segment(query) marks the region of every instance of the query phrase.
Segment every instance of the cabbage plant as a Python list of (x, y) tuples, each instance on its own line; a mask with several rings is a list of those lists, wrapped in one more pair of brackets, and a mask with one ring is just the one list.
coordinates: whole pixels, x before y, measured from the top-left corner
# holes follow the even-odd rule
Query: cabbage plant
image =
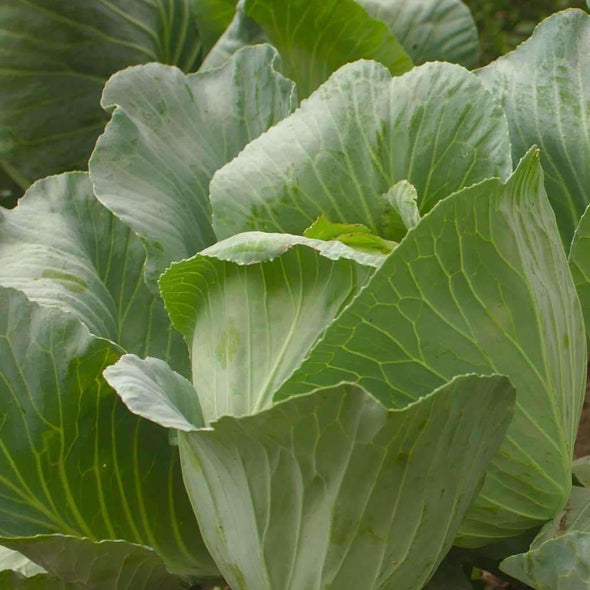
[(0, 580), (5, 588), (186, 588), (227, 584), (232, 590), (355, 588), (410, 590), (472, 587), (471, 570), (493, 553), (504, 574), (540, 590), (590, 589), (588, 460), (571, 461), (586, 384), (590, 265), (590, 177), (590, 15), (577, 9), (550, 16), (518, 50), (473, 73), (477, 44), (468, 10), (461, 2), (291, 2), (286, 10), (275, 0), (244, 0), (235, 8), (220, 0), (195, 4), (201, 27), (199, 72), (186, 74), (174, 66), (154, 63), (127, 68), (108, 79), (100, 101), (110, 119), (92, 152), (88, 171), (68, 172), (36, 181), (13, 210), (0, 210), (0, 372)]

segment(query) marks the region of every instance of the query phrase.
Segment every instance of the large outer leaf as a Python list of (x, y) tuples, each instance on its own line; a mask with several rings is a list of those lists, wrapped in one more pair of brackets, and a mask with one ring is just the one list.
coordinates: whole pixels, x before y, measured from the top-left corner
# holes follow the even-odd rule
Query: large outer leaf
[[(183, 590), (190, 586), (187, 582), (167, 571), (160, 557), (151, 548), (123, 541), (103, 541), (99, 542), (62, 535), (41, 535), (32, 538), (12, 539), (7, 544), (17, 548), (45, 567), (51, 576), (44, 577), (47, 585), (43, 587), (43, 578), (37, 577), (39, 588), (51, 589), (56, 578), (63, 582), (81, 590)], [(31, 589), (36, 587), (30, 582)]]
[(445, 199), (410, 232), (357, 298), (328, 329), (314, 351), (278, 395), (284, 397), (346, 380), (358, 382), (386, 402), (402, 406), (458, 374), (495, 372), (508, 375), (517, 389), (517, 412), (501, 450), (493, 460), (485, 486), (462, 527), (460, 543), (472, 545), (483, 544), (521, 532), (551, 518), (564, 503), (571, 484), (571, 459), (585, 389), (586, 367), (586, 344), (580, 307), (549, 202), (546, 197), (538, 152), (532, 151), (505, 185), (493, 178)]
[(291, 235), (253, 233), (236, 236), (209, 248), (194, 258), (174, 265), (162, 276), (160, 283), (162, 294), (174, 325), (183, 333), (191, 350), (193, 381), (198, 392), (206, 422), (214, 420), (225, 414), (236, 415), (250, 414), (270, 406), (275, 390), (300, 364), (323, 331), (366, 282), (374, 269), (370, 266), (378, 257), (359, 253), (339, 242), (326, 242)]
[(192, 0), (193, 7), (202, 47), (202, 53), (205, 54), (211, 49), (217, 40), (224, 32), (232, 20), (236, 11), (236, 6), (237, 0)]
[(186, 71), (194, 70), (198, 64), (199, 42), (189, 0), (167, 0), (155, 2), (148, 0), (86, 0), (79, 2), (68, 0), (1, 0), (0, 5), (0, 78), (0, 161), (24, 188), (37, 178), (70, 169), (84, 169), (92, 148), (106, 121), (106, 117), (99, 107), (100, 94), (107, 78), (113, 73), (130, 65), (154, 61), (177, 64)]
[(293, 84), (277, 72), (278, 57), (274, 49), (267, 45), (242, 50), (220, 69), (185, 76), (175, 68), (154, 64), (129, 69), (114, 76), (106, 86), (102, 102), (104, 108), (115, 109), (105, 133), (99, 140), (90, 163), (90, 172), (97, 196), (111, 211), (129, 225), (144, 242), (148, 255), (146, 274), (154, 289), (156, 279), (171, 261), (184, 259), (214, 242), (209, 201), (209, 182), (214, 172), (237, 154), (245, 145), (291, 112), (296, 107), (296, 92)]
[(571, 245), (569, 256), (569, 260), (570, 268), (582, 307), (588, 340), (590, 343), (590, 207), (588, 207), (582, 216), (575, 232)]
[(384, 64), (392, 74), (400, 74), (412, 68), (412, 61), (384, 22), (369, 16), (365, 9), (353, 0), (270, 0), (244, 0), (244, 14), (261, 24), (271, 43), (277, 47), (283, 58), (286, 74), (296, 82), (301, 96), (306, 97), (328, 78), (336, 70), (347, 63), (363, 58), (376, 60)]
[(430, 61), (447, 61), (461, 64), (467, 67), (475, 67), (479, 52), (479, 40), (476, 25), (470, 10), (461, 0), (357, 0), (371, 16), (385, 21), (416, 64), (420, 64)]
[(400, 180), (408, 179), (418, 190), (420, 211), (427, 211), (441, 198), (459, 189), (491, 176), (507, 176), (511, 170), (509, 137), (504, 114), (474, 75), (455, 65), (437, 63), (422, 66), (394, 79), (383, 66), (372, 62), (357, 62), (340, 69), (291, 116), (252, 143), (233, 161), (216, 174), (210, 186), (216, 234), (221, 238), (252, 229), (300, 234), (322, 213), (334, 222), (361, 222), (378, 234), (382, 223), (383, 206), (379, 196)]
[(60, 310), (31, 303), (17, 290), (0, 288), (0, 537), (23, 537), (56, 533), (93, 539), (121, 539), (152, 547), (173, 570), (203, 575), (215, 574), (215, 568), (202, 544), (182, 483), (176, 448), (169, 446), (167, 432), (130, 414), (101, 377), (102, 370), (117, 359), (119, 352), (113, 344), (92, 336), (78, 320)]
[(514, 393), (508, 381), (499, 377), (484, 379), (471, 376), (457, 379), (404, 411), (389, 411), (359, 387), (343, 386), (290, 400), (258, 415), (237, 419), (229, 416), (212, 425), (213, 430), (179, 434), (184, 477), (203, 535), (226, 580), (234, 588), (309, 590), (352, 588), (411, 590), (421, 589), (448, 550), (464, 514), (478, 488), (489, 459), (502, 440), (511, 413)]
[(66, 173), (37, 182), (20, 201), (18, 207), (10, 211), (0, 211), (0, 285), (21, 289), (34, 301), (63, 308), (84, 322), (92, 333), (116, 342), (128, 351), (142, 355), (150, 354), (167, 360), (179, 371), (187, 375), (189, 364), (186, 348), (181, 336), (172, 327), (160, 298), (150, 293), (143, 280), (145, 250), (136, 236), (95, 199), (87, 173)]
[(590, 202), (590, 77), (590, 16), (582, 11), (572, 9), (552, 16), (539, 25), (532, 37), (513, 52), (499, 59), (478, 72), (481, 79), (503, 105), (509, 121), (514, 161), (518, 161), (533, 143), (541, 148), (543, 166), (546, 173), (546, 184), (549, 197), (557, 216), (558, 225), (565, 244), (569, 244), (580, 217)]
[[(447, 550), (480, 482), (489, 459), (502, 440), (513, 410), (514, 390), (506, 377), (479, 377), (461, 376), (403, 410), (388, 410), (359, 386), (343, 385), (294, 398), (255, 415), (239, 418), (226, 416), (202, 430), (177, 406), (175, 424), (182, 424), (179, 439), (185, 481), (203, 534), (226, 580), (234, 590), (254, 588), (258, 590), (345, 588), (419, 590), (433, 573)], [(141, 374), (143, 361), (124, 356), (107, 374), (109, 381), (135, 412), (137, 397), (128, 384), (151, 378)], [(175, 407), (174, 398), (153, 379), (141, 412), (156, 422)], [(160, 375), (159, 382), (171, 382), (170, 376)]]
[(502, 562), (501, 567), (503, 571), (530, 585), (537, 590), (590, 590), (590, 489), (574, 487), (564, 510), (542, 529), (538, 536), (534, 539), (528, 552), (510, 557)]

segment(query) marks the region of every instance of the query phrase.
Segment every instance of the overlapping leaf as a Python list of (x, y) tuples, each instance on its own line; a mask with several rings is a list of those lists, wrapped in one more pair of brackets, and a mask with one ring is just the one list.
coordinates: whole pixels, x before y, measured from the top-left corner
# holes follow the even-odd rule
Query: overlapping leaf
[(566, 500), (571, 482), (571, 459), (585, 389), (586, 348), (580, 307), (550, 205), (546, 197), (538, 153), (532, 151), (505, 185), (493, 178), (448, 197), (419, 222), (377, 272), (353, 303), (334, 321), (308, 358), (277, 395), (286, 397), (343, 381), (356, 381), (385, 402), (402, 407), (455, 375), (470, 372), (507, 374), (517, 388), (517, 413), (500, 452), (495, 456), (485, 486), (462, 527), (461, 544), (485, 544), (535, 526), (552, 517)]
[(144, 283), (145, 250), (136, 236), (95, 199), (87, 173), (67, 173), (38, 182), (31, 188), (16, 209), (0, 212), (0, 285), (17, 288), (25, 292), (29, 298), (43, 304), (61, 307), (85, 323), (93, 334), (114, 341), (128, 351), (142, 355), (150, 354), (168, 360), (176, 370), (188, 375), (189, 362), (186, 347), (180, 335), (172, 328), (160, 298), (152, 294)]
[[(60, 310), (31, 303), (21, 292), (0, 287), (0, 478), (0, 536), (6, 544), (9, 538), (58, 534), (93, 540), (119, 539), (151, 547), (173, 571), (198, 576), (216, 575), (216, 569), (202, 543), (181, 479), (177, 450), (169, 445), (166, 431), (129, 413), (101, 376), (102, 370), (117, 359), (119, 351), (112, 343), (92, 336), (78, 320)], [(28, 554), (27, 541), (14, 539), (12, 548)], [(64, 549), (64, 559), (74, 565), (82, 556)], [(116, 559), (102, 558), (102, 567), (116, 564)], [(39, 544), (38, 551), (52, 550), (50, 545)], [(53, 560), (42, 563), (47, 569)]]
[(470, 68), (476, 65), (479, 52), (479, 41), (477, 29), (471, 11), (461, 0), (357, 0), (370, 15), (386, 22), (398, 40), (417, 65), (430, 61), (446, 61), (460, 64)]
[(574, 234), (569, 254), (569, 258), (570, 268), (582, 307), (586, 329), (587, 338), (590, 342), (590, 206), (582, 216)]
[(67, 0), (4, 0), (0, 6), (0, 88), (0, 164), (25, 188), (37, 178), (67, 170), (84, 169), (93, 146), (106, 121), (105, 115), (99, 107), (100, 95), (105, 82), (111, 74), (128, 66), (153, 61), (176, 64), (185, 71), (193, 71), (198, 66), (200, 45), (195, 26), (192, 3), (187, 0), (168, 0), (159, 3), (148, 0), (86, 0), (82, 2)]
[[(166, 569), (160, 557), (151, 548), (123, 541), (95, 541), (63, 535), (40, 535), (30, 538), (0, 540), (24, 552), (47, 569), (48, 574), (28, 576), (28, 581), (16, 578), (17, 583), (14, 587), (34, 588), (51, 590), (55, 588), (86, 590), (151, 590), (186, 590), (189, 586), (188, 580), (170, 573)], [(9, 583), (3, 590), (11, 590)]]
[(236, 415), (250, 414), (270, 406), (273, 394), (281, 383), (299, 366), (322, 332), (347, 303), (356, 295), (385, 256), (359, 252), (337, 241), (325, 241), (281, 234), (253, 233), (236, 236), (209, 248), (194, 258), (174, 265), (161, 277), (160, 284), (162, 294), (174, 325), (182, 332), (191, 350), (193, 381), (198, 391), (205, 418), (209, 422), (225, 414)]
[(115, 75), (106, 86), (102, 102), (105, 108), (114, 110), (112, 119), (98, 142), (90, 163), (90, 172), (97, 196), (111, 211), (129, 225), (144, 242), (148, 255), (146, 271), (147, 279), (155, 291), (155, 281), (171, 261), (187, 258), (214, 242), (209, 201), (209, 182), (214, 172), (237, 154), (245, 145), (291, 112), (297, 104), (294, 85), (277, 72), (278, 58), (274, 49), (266, 45), (241, 50), (222, 68), (187, 76), (175, 68), (154, 64), (129, 69)]
[(371, 62), (359, 62), (342, 67), (292, 115), (253, 142), (234, 160), (216, 174), (210, 186), (215, 232), (220, 239), (250, 229), (300, 234), (323, 213), (333, 222), (366, 224), (373, 232), (383, 234), (385, 200), (379, 197), (400, 180), (407, 180), (417, 188), (421, 212), (429, 211), (438, 200), (459, 189), (492, 176), (507, 176), (511, 170), (509, 137), (504, 114), (476, 77), (459, 66), (437, 63), (422, 66), (394, 79), (382, 65)]
[(363, 7), (353, 0), (292, 0), (286, 3), (281, 0), (245, 0), (243, 5), (245, 14), (260, 24), (272, 44), (276, 46), (283, 57), (286, 74), (296, 82), (301, 96), (306, 97), (328, 78), (336, 70), (347, 63), (366, 58), (381, 62), (394, 74), (400, 74), (412, 68), (412, 61), (386, 24), (381, 20), (372, 18)]
[(533, 143), (540, 147), (548, 194), (556, 215), (564, 243), (568, 246), (581, 216), (590, 202), (590, 79), (590, 15), (580, 10), (571, 9), (552, 16), (541, 23), (530, 38), (513, 52), (499, 59), (478, 72), (481, 80), (493, 93), (503, 106), (509, 122), (513, 157), (516, 163)]
[[(450, 546), (462, 518), (480, 484), (489, 459), (502, 440), (513, 409), (514, 391), (506, 377), (462, 376), (403, 410), (389, 410), (359, 387), (345, 384), (292, 399), (251, 416), (239, 418), (226, 416), (202, 430), (177, 408), (176, 424), (184, 423), (179, 438), (185, 481), (205, 539), (231, 588), (284, 589), (355, 588), (417, 590), (428, 580)], [(141, 360), (124, 357), (107, 372), (107, 379), (129, 404), (127, 385), (130, 373), (145, 381)], [(175, 404), (154, 380), (145, 393), (152, 402), (151, 417), (155, 421)], [(151, 412), (146, 403), (141, 413)], [(132, 400), (138, 400), (132, 389)]]
[(539, 590), (584, 590), (590, 588), (590, 489), (574, 487), (565, 508), (549, 523), (545, 526), (534, 540), (528, 552), (510, 557), (501, 563), (501, 567), (503, 571)]

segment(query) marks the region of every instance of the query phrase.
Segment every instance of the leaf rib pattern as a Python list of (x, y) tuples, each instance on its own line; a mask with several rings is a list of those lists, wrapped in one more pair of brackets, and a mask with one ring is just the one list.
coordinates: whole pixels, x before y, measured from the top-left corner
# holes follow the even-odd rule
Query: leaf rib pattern
[(401, 180), (408, 180), (417, 189), (421, 213), (430, 210), (438, 200), (463, 187), (493, 176), (508, 177), (511, 168), (508, 130), (503, 112), (473, 74), (458, 66), (438, 63), (421, 66), (393, 80), (384, 66), (370, 62), (358, 62), (341, 68), (292, 115), (252, 142), (232, 161), (215, 174), (210, 186), (214, 230), (220, 239), (242, 232), (254, 230), (300, 234), (322, 214), (333, 222), (366, 224), (374, 233), (382, 234), (384, 207), (380, 196)]
[(548, 195), (555, 212), (564, 244), (568, 248), (579, 220), (590, 201), (590, 109), (587, 98), (590, 94), (590, 84), (587, 73), (590, 69), (590, 15), (580, 10), (570, 9), (549, 17), (538, 26), (531, 38), (521, 45), (513, 52), (499, 59), (477, 72), (480, 78), (502, 105), (508, 118), (512, 143), (512, 155), (516, 163), (534, 143), (540, 147)]
[(460, 64), (469, 68), (476, 67), (479, 50), (479, 41), (476, 25), (469, 9), (461, 0), (361, 0), (359, 2), (370, 15), (385, 22), (417, 65), (430, 61), (446, 61)]
[(206, 423), (226, 414), (237, 415), (252, 414), (268, 407), (277, 388), (300, 364), (323, 331), (338, 314), (358, 293), (374, 270), (366, 261), (374, 262), (376, 257), (363, 255), (338, 242), (326, 242), (295, 236), (254, 233), (236, 236), (207, 249), (192, 259), (175, 264), (161, 277), (160, 286), (165, 303), (173, 323), (184, 336), (191, 350), (193, 382), (196, 386)]
[(187, 76), (175, 68), (154, 64), (129, 69), (114, 76), (105, 87), (102, 104), (114, 113), (105, 133), (99, 140), (90, 162), (90, 172), (97, 198), (141, 238), (147, 250), (146, 278), (154, 292), (158, 277), (172, 261), (187, 258), (214, 242), (209, 201), (209, 182), (215, 171), (229, 161), (249, 142), (292, 111), (297, 103), (295, 86), (278, 72), (278, 56), (274, 49), (266, 45), (243, 49), (221, 68)]
[(555, 221), (544, 192), (542, 174), (537, 155), (531, 152), (506, 184), (491, 179), (445, 199), (413, 229), (375, 274), (363, 291), (329, 327), (307, 359), (274, 396), (277, 400), (345, 380), (356, 382), (369, 389), (385, 404), (400, 408), (455, 375), (470, 372), (507, 374), (517, 389), (517, 411), (501, 451), (494, 458), (483, 491), (462, 527), (461, 543), (474, 545), (515, 534), (552, 516), (563, 503), (569, 490), (570, 462), (584, 392), (586, 348), (580, 307), (556, 231)]
[(171, 362), (174, 368), (185, 374), (189, 372), (188, 353), (180, 335), (172, 328), (160, 298), (152, 294), (144, 283), (145, 249), (133, 233), (96, 200), (87, 173), (67, 173), (39, 181), (26, 194), (15, 209), (0, 213), (0, 285), (22, 290), (29, 298), (42, 304), (59, 307), (71, 313), (83, 322), (94, 335), (112, 340), (131, 353), (161, 357)]
[[(22, 292), (0, 287), (1, 318), (0, 331), (0, 474), (0, 542), (28, 555), (26, 548), (39, 535), (51, 535), (67, 544), (76, 544), (63, 537), (89, 538), (89, 544), (105, 539), (121, 539), (127, 542), (150, 546), (172, 571), (199, 576), (216, 576), (216, 570), (203, 545), (182, 483), (177, 449), (169, 446), (167, 432), (128, 412), (102, 378), (101, 372), (121, 354), (113, 343), (92, 336), (78, 320), (58, 309), (40, 306), (27, 300)], [(46, 569), (59, 577), (58, 566), (47, 556)], [(67, 552), (70, 564), (76, 562), (74, 549)], [(44, 546), (49, 550), (51, 542), (39, 541), (41, 554)], [(177, 518), (176, 527), (168, 525), (172, 517)], [(156, 554), (160, 569), (164, 567)]]
[[(503, 438), (491, 434), (498, 424), (507, 424), (510, 386), (505, 378), (460, 377), (402, 411), (389, 411), (359, 387), (342, 385), (295, 398), (250, 417), (224, 417), (205, 430), (181, 434), (180, 441), (184, 475), (204, 535), (228, 582), (235, 588), (355, 588), (359, 583), (369, 588), (421, 589), (448, 549), (462, 517), (480, 483), (491, 449)], [(484, 428), (477, 413), (484, 408), (499, 415)], [(252, 538), (252, 547), (237, 542), (237, 538)]]
[[(0, 162), (24, 188), (40, 177), (72, 169), (84, 169), (95, 142), (107, 119), (98, 104), (102, 87), (111, 74), (128, 66), (151, 61), (181, 64), (186, 71), (193, 71), (199, 64), (199, 41), (188, 0), (170, 0), (155, 4), (145, 0), (93, 0), (77, 5), (65, 0), (17, 0), (3, 4), (0, 14), (0, 43), (4, 49), (0, 55), (0, 82), (5, 90), (0, 103)], [(23, 115), (15, 111), (15, 107), (27, 109)]]

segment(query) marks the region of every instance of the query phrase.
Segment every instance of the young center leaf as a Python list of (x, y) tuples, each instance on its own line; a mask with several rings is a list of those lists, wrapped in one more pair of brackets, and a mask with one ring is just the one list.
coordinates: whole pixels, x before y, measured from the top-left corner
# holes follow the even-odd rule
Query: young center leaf
[(15, 209), (0, 212), (0, 285), (23, 290), (28, 298), (42, 304), (60, 307), (79, 318), (94, 335), (111, 340), (129, 352), (159, 357), (168, 360), (177, 371), (189, 375), (189, 364), (187, 350), (181, 336), (172, 327), (159, 296), (151, 293), (144, 282), (145, 249), (133, 232), (95, 199), (87, 173), (66, 173), (39, 181), (28, 190)]
[[(488, 461), (501, 442), (513, 411), (514, 391), (506, 377), (461, 376), (401, 411), (386, 408), (359, 386), (343, 384), (290, 399), (254, 415), (241, 417), (225, 416), (204, 429), (194, 425), (160, 383), (171, 383), (175, 378), (160, 374), (157, 380), (141, 374), (142, 360), (125, 357), (106, 372), (107, 378), (125, 400), (131, 392), (131, 409), (138, 402), (136, 392), (126, 390), (129, 383), (145, 382), (146, 399), (153, 401), (150, 419), (170, 425), (171, 408), (176, 413), (175, 424), (185, 423), (178, 435), (185, 481), (203, 536), (231, 588), (287, 589), (353, 588), (419, 590), (428, 581), (449, 548), (462, 519), (481, 483)], [(184, 385), (174, 396), (194, 395)], [(163, 363), (157, 370), (167, 371)], [(147, 416), (145, 403), (141, 414)]]
[(322, 214), (332, 222), (361, 223), (383, 237), (389, 208), (381, 196), (402, 179), (416, 187), (420, 212), (429, 211), (438, 200), (461, 188), (493, 176), (507, 177), (511, 170), (510, 145), (505, 115), (476, 77), (457, 65), (439, 63), (427, 64), (393, 80), (387, 68), (373, 62), (360, 61), (341, 68), (293, 114), (246, 147), (243, 152), (214, 176), (210, 188), (215, 232), (220, 239), (245, 231), (258, 230), (300, 234)]
[(522, 44), (514, 51), (478, 71), (479, 77), (503, 106), (509, 123), (513, 157), (516, 163), (533, 144), (540, 148), (548, 195), (555, 212), (564, 243), (568, 248), (580, 217), (590, 202), (590, 91), (590, 15), (580, 10), (571, 9), (557, 14), (543, 21), (537, 28), (531, 38)]
[[(64, 535), (92, 541), (120, 540), (149, 547), (157, 553), (171, 572), (206, 579), (218, 573), (202, 542), (182, 482), (177, 448), (170, 446), (167, 431), (130, 413), (101, 376), (103, 370), (118, 358), (120, 351), (113, 343), (95, 337), (73, 316), (53, 307), (45, 307), (29, 301), (22, 292), (0, 287), (0, 450), (0, 542), (28, 555), (26, 538), (33, 539), (40, 535)], [(64, 552), (64, 568), (69, 563), (72, 567), (82, 558), (74, 549)], [(38, 552), (52, 551), (49, 536), (46, 545), (39, 540)], [(116, 560), (104, 557), (101, 567), (118, 566)], [(42, 563), (49, 570), (53, 559)]]
[(332, 324), (297, 372), (283, 386), (275, 398), (282, 398), (344, 381), (357, 382), (385, 402), (402, 407), (456, 375), (470, 372), (506, 374), (517, 390), (517, 411), (500, 452), (494, 457), (483, 490), (462, 525), (460, 544), (481, 545), (518, 534), (551, 518), (566, 500), (571, 483), (571, 459), (585, 390), (586, 372), (586, 343), (580, 306), (556, 226), (555, 217), (546, 196), (538, 152), (532, 150), (506, 184), (494, 178), (457, 193), (439, 203), (405, 238), (377, 271), (362, 292)]
[(184, 336), (191, 351), (193, 383), (198, 391), (206, 423), (226, 414), (237, 415), (250, 414), (270, 406), (275, 390), (301, 363), (320, 335), (341, 310), (356, 295), (385, 256), (357, 251), (337, 241), (325, 241), (297, 236), (253, 232), (235, 236), (208, 248), (192, 259), (175, 264), (160, 279), (161, 292), (173, 323)]
[(279, 59), (273, 47), (266, 45), (242, 49), (221, 68), (186, 76), (176, 68), (154, 64), (127, 69), (113, 76), (105, 88), (101, 104), (114, 113), (105, 133), (98, 141), (90, 162), (90, 173), (96, 194), (101, 202), (135, 231), (147, 249), (146, 278), (155, 292), (157, 278), (172, 261), (187, 258), (214, 242), (209, 201), (209, 182), (215, 171), (235, 156), (245, 145), (291, 112), (298, 103), (294, 84), (278, 73)]

